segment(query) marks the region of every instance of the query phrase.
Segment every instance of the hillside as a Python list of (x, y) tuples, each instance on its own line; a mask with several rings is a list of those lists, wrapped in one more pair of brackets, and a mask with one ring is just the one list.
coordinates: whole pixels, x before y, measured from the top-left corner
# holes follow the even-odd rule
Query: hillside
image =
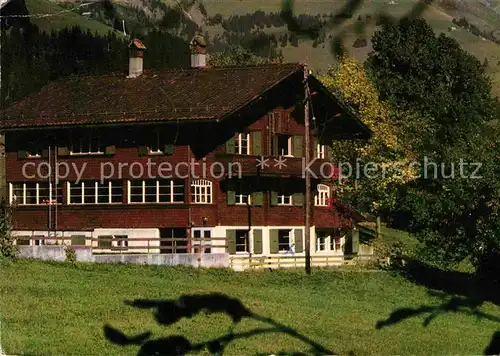
[[(212, 51), (219, 51), (229, 45), (242, 44), (261, 56), (277, 56), (281, 53), (285, 61), (306, 61), (315, 72), (323, 72), (336, 61), (332, 53), (332, 41), (340, 37), (344, 49), (360, 60), (364, 60), (372, 49), (370, 40), (374, 32), (381, 27), (377, 17), (381, 14), (395, 19), (405, 16), (419, 5), (420, 0), (364, 0), (346, 16), (346, 11), (341, 12), (348, 1), (326, 1), (322, 0), (294, 1), (293, 13), (303, 25), (321, 28), (317, 40), (291, 35), (280, 15), (283, 0), (120, 0), (109, 2), (99, 2), (83, 7), (73, 0), (26, 0), (30, 14), (56, 14), (52, 16), (31, 19), (38, 26), (47, 31), (74, 25), (104, 34), (113, 28), (121, 32), (124, 24), (127, 32), (139, 36), (153, 28), (163, 27), (186, 40), (199, 28), (208, 38)], [(473, 54), (483, 63), (487, 63), (486, 69), (494, 84), (494, 93), (500, 97), (500, 13), (495, 11), (499, 6), (500, 1), (473, 2), (464, 0), (436, 0), (437, 6), (428, 6), (422, 14), (436, 33), (443, 33), (457, 40), (463, 48)], [(452, 21), (467, 18), (467, 26), (459, 26)], [(264, 48), (257, 48), (255, 43), (260, 44)], [(334, 17), (342, 12), (341, 18)], [(332, 26), (332, 20), (338, 23)], [(491, 38), (499, 40), (494, 43)]]

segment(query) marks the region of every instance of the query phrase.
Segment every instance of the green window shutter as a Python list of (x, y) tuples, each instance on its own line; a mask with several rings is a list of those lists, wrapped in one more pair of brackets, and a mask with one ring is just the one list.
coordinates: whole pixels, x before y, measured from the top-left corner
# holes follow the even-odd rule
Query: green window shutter
[(302, 157), (303, 155), (303, 136), (301, 136), (295, 135), (297, 136), (293, 136), (293, 156), (296, 157)]
[(303, 206), (304, 204), (304, 193), (294, 193), (292, 196), (292, 201), (293, 205), (298, 206)]
[(172, 144), (165, 144), (163, 152), (166, 155), (173, 155), (174, 153), (174, 145)]
[(272, 155), (279, 155), (278, 144), (278, 137), (275, 135), (273, 135), (272, 138)]
[(149, 154), (147, 146), (139, 146), (138, 149), (138, 155), (141, 156), (147, 156)]
[(27, 159), (28, 157), (28, 152), (26, 151), (18, 151), (18, 159)]
[(257, 229), (253, 231), (253, 247), (254, 245), (253, 252), (255, 254), (262, 254), (263, 252), (263, 239), (262, 234), (263, 236), (263, 232), (261, 229)]
[(42, 158), (48, 158), (49, 156), (49, 150), (47, 149), (43, 149), (42, 152)]
[(57, 155), (60, 156), (68, 156), (69, 154), (69, 148), (67, 147), (58, 147), (57, 150)]
[(236, 230), (226, 230), (227, 252), (230, 254), (235, 254), (236, 252)]
[(317, 138), (314, 137), (312, 141), (313, 147), (313, 152), (312, 157), (309, 158), (313, 159), (316, 158), (318, 155), (318, 142)]
[(325, 153), (326, 157), (325, 159), (329, 161), (331, 161), (333, 158), (333, 151), (331, 146), (329, 145), (325, 145), (326, 152)]
[(279, 247), (278, 243), (279, 239), (278, 234), (278, 230), (274, 229), (273, 229), (269, 231), (270, 235), (270, 253), (278, 253), (279, 251)]
[(105, 149), (105, 154), (108, 155), (114, 155), (116, 152), (116, 146), (112, 145), (111, 146), (107, 146)]
[(235, 191), (227, 191), (226, 196), (227, 194), (227, 205), (235, 205), (236, 197)]
[(264, 195), (263, 192), (253, 192), (251, 195), (251, 204), (254, 206), (262, 206), (263, 204), (263, 200)]
[(262, 155), (262, 134), (260, 131), (256, 131), (251, 133), (252, 149), (251, 154), (254, 155), (258, 155), (256, 156)]
[(295, 253), (300, 253), (304, 251), (303, 242), (303, 234), (302, 229), (296, 229), (295, 228), (294, 233)]
[(278, 204), (278, 195), (276, 191), (270, 191), (271, 199), (270, 198), (271, 202), (270, 201), (271, 206), (277, 206)]
[(353, 253), (357, 254), (359, 251), (359, 231), (358, 229), (354, 229), (352, 230), (351, 231), (352, 250), (352, 254)]
[(236, 152), (236, 142), (235, 137), (233, 137), (227, 141), (226, 144), (226, 153), (231, 154), (235, 154)]

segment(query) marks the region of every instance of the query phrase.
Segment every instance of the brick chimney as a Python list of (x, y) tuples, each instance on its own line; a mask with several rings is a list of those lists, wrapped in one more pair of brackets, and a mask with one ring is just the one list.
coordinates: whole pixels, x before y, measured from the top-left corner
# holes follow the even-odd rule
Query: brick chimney
[(143, 71), (143, 54), (146, 49), (145, 45), (141, 41), (137, 39), (133, 39), (128, 46), (129, 50), (129, 74), (126, 78), (135, 78), (141, 75)]
[(206, 68), (206, 41), (202, 35), (197, 35), (190, 41), (191, 63), (191, 68)]

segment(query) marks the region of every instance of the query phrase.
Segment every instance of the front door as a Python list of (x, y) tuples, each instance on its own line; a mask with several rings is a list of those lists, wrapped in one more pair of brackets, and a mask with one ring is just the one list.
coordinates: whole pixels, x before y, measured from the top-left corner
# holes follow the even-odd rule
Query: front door
[(211, 249), (210, 247), (207, 247), (207, 245), (211, 245), (211, 238), (212, 232), (211, 234), (212, 228), (192, 228), (192, 239), (193, 237), (192, 244), (191, 253), (203, 252), (204, 253), (210, 253)]

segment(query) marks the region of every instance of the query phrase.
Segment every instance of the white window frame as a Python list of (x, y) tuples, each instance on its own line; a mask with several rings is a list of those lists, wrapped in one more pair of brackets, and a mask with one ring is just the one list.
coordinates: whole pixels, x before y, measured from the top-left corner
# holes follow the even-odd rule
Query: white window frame
[[(277, 197), (277, 205), (284, 206), (289, 206), (293, 205), (293, 195), (291, 194), (278, 194)], [(286, 201), (288, 197), (288, 202), (286, 202)]]
[[(250, 133), (239, 133), (235, 139), (235, 152), (236, 154), (245, 155), (250, 155)], [(242, 142), (245, 141), (246, 139), (246, 152), (243, 152)]]
[[(295, 241), (294, 230), (292, 229), (278, 229), (278, 252), (282, 253), (292, 251), (290, 252), (295, 252), (295, 245), (294, 247)], [(279, 240), (279, 235), (281, 231), (288, 231), (288, 245), (286, 249), (283, 249), (280, 245)]]
[[(342, 250), (342, 237), (338, 237), (340, 243), (340, 247), (338, 250), (335, 248), (336, 242), (335, 244), (336, 238), (335, 234), (333, 231), (328, 233), (326, 236), (322, 234), (321, 236), (318, 236), (318, 230), (316, 233), (316, 252), (341, 252)], [(323, 240), (323, 242), (320, 241)], [(333, 249), (332, 247), (333, 244)]]
[(198, 179), (191, 182), (191, 193), (190, 191), (191, 199), (191, 203), (196, 204), (212, 204), (213, 198), (212, 200), (213, 192), (213, 185), (211, 181), (206, 180), (202, 179)]
[(123, 241), (111, 241), (111, 247), (114, 248), (128, 249), (129, 248), (128, 244), (128, 238), (129, 239), (128, 235), (112, 235), (113, 237), (113, 239), (118, 239), (123, 238), (127, 239), (127, 240)]
[(287, 151), (289, 151), (285, 153), (284, 151), (278, 152), (278, 156), (289, 157), (293, 157), (292, 138), (294, 137), (291, 135), (281, 134), (277, 134), (273, 137), (277, 140), (279, 140), (279, 137), (282, 136), (288, 136), (287, 141)]
[(235, 229), (236, 233), (238, 233), (238, 231), (242, 231), (246, 232), (247, 236), (246, 237), (247, 246), (246, 244), (246, 251), (239, 251), (238, 252), (237, 247), (242, 245), (241, 244), (239, 245), (235, 243), (236, 247), (236, 254), (246, 254), (244, 255), (251, 253), (251, 240), (250, 235), (251, 235), (250, 231), (243, 229)]
[[(59, 204), (61, 203), (54, 202), (53, 195), (57, 193), (56, 189), (54, 189), (53, 184), (49, 182), (48, 190), (49, 188), (49, 201), (40, 200), (40, 183), (38, 182), (29, 183), (25, 182), (21, 182), (16, 184), (22, 184), (23, 186), (22, 191), (24, 192), (20, 200), (17, 196), (14, 199), (14, 185), (17, 183), (9, 183), (9, 200), (12, 204), (28, 206), (40, 205), (55, 204)], [(27, 191), (27, 184), (35, 184), (36, 198), (36, 203), (26, 203)]]
[(322, 159), (326, 159), (326, 146), (321, 144), (317, 144), (316, 151), (317, 149), (317, 157), (315, 158)]
[[(183, 197), (182, 201), (175, 201), (176, 194), (175, 193), (175, 186), (180, 186), (176, 181), (172, 179), (173, 180), (155, 180), (151, 181), (154, 182), (156, 198), (154, 202), (146, 201), (146, 182), (150, 180), (137, 180), (141, 182), (142, 190), (141, 196), (142, 198), (140, 202), (136, 201), (132, 201), (132, 196), (131, 192), (132, 188), (132, 180), (127, 181), (127, 200), (128, 204), (181, 204), (185, 203), (185, 193), (182, 195)], [(160, 186), (170, 188), (170, 201), (160, 201)], [(182, 187), (185, 192), (185, 185), (183, 182)]]
[(315, 193), (314, 200), (314, 205), (317, 206), (328, 206), (328, 201), (330, 197), (330, 193), (331, 191), (330, 187), (324, 184), (318, 184), (317, 188), (317, 192)]
[[(78, 141), (79, 151), (75, 152), (74, 147), (75, 149), (75, 143), (73, 143), (75, 140), (71, 143), (70, 148), (70, 155), (102, 155), (105, 153), (101, 149), (101, 136), (97, 133), (85, 133), (84, 135), (76, 139)], [(97, 143), (98, 147), (95, 151), (92, 146), (93, 142), (92, 138), (97, 138)], [(83, 149), (84, 146), (88, 146), (88, 150)]]
[[(99, 184), (99, 181), (83, 181), (78, 185), (82, 192), (78, 203), (72, 202), (71, 188), (74, 187), (76, 188), (77, 186), (71, 184), (71, 182), (67, 182), (67, 200), (69, 205), (92, 205), (96, 204), (105, 205), (120, 204), (123, 202), (113, 202), (113, 196), (112, 191), (113, 185), (113, 181), (107, 181), (103, 184), (107, 184), (108, 190), (108, 202), (99, 202), (99, 197), (103, 195), (99, 194), (100, 189), (98, 188), (103, 188), (104, 186)], [(90, 185), (93, 189), (93, 193), (92, 195), (94, 198), (92, 203), (85, 202), (85, 187)]]
[(150, 147), (154, 145), (150, 145), (152, 144), (147, 145), (148, 153), (149, 154), (151, 155), (162, 154), (164, 153), (161, 147), (161, 141), (160, 136), (161, 138), (161, 132), (157, 130), (158, 131), (154, 131), (155, 135), (154, 140), (155, 138), (157, 148), (158, 149), (154, 150)]

